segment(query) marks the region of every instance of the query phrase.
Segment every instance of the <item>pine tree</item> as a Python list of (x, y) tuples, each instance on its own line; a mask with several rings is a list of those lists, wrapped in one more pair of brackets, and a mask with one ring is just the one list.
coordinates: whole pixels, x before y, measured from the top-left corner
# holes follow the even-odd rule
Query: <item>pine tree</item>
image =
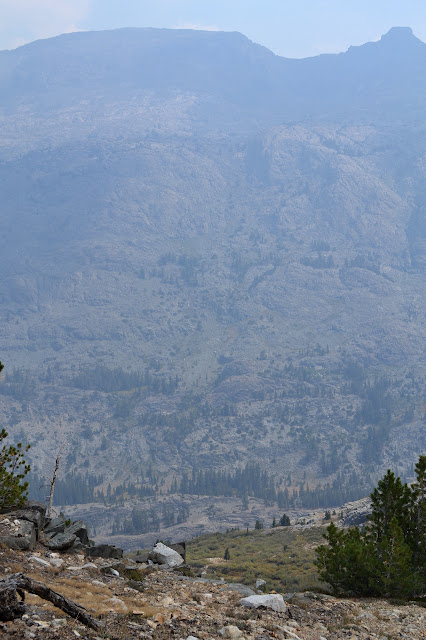
[[(4, 445), (0, 450), (0, 512), (20, 506), (26, 503), (27, 497), (28, 482), (24, 480), (25, 476), (30, 472), (30, 466), (25, 461), (25, 452), (29, 451), (30, 445), (24, 447), (20, 442), (15, 445)], [(4, 428), (0, 432), (0, 444), (7, 438), (8, 434)], [(0, 361), (0, 373), (4, 367)]]
[(422, 584), (425, 589), (426, 581), (426, 456), (422, 455), (415, 467), (417, 482), (413, 485), (412, 490), (415, 496), (415, 502), (413, 518), (414, 539), (413, 544), (413, 558), (416, 569), (416, 579), (419, 585), (419, 591)]
[(225, 561), (229, 561), (230, 559), (230, 555), (229, 548), (226, 548), (224, 555), (224, 559)]
[(379, 547), (380, 554), (379, 575), (380, 584), (379, 588), (380, 594), (387, 597), (394, 596), (407, 596), (413, 593), (415, 581), (411, 563), (412, 559), (412, 551), (406, 542), (401, 528), (398, 524), (396, 518), (393, 518), (386, 533), (381, 540)]
[(378, 546), (383, 537), (389, 533), (390, 524), (395, 518), (397, 523), (401, 528), (405, 538), (412, 537), (412, 527), (411, 512), (413, 495), (407, 484), (402, 484), (401, 479), (393, 474), (389, 469), (383, 479), (379, 481), (377, 486), (371, 495), (372, 505), (372, 513), (369, 519), (370, 524), (369, 531), (375, 542), (376, 546)]
[(371, 494), (372, 504), (372, 512), (367, 525), (362, 531), (358, 529), (340, 530), (332, 523), (324, 536), (328, 544), (319, 546), (316, 551), (317, 556), (316, 563), (321, 579), (330, 584), (336, 593), (373, 596), (394, 596), (405, 597), (423, 593), (426, 588), (426, 497), (426, 456), (421, 456), (416, 466), (417, 482), (411, 487), (403, 483), (389, 470)]
[(332, 586), (334, 592), (338, 594), (371, 595), (374, 590), (373, 582), (375, 560), (374, 553), (374, 546), (369, 542), (365, 542), (359, 529), (354, 528), (347, 531), (337, 528), (335, 524), (331, 522), (324, 536), (328, 543), (317, 548), (317, 558), (315, 562), (319, 570), (320, 578)]
[(283, 514), (279, 521), (279, 526), (290, 526), (290, 521), (289, 517), (285, 514)]
[[(25, 452), (29, 450), (30, 446), (24, 447), (20, 442), (15, 445), (4, 445), (0, 451), (0, 512), (22, 506), (27, 501), (27, 496), (28, 482), (23, 480), (30, 470), (30, 465), (26, 464), (25, 459)], [(3, 428), (0, 432), (0, 444), (9, 435)]]

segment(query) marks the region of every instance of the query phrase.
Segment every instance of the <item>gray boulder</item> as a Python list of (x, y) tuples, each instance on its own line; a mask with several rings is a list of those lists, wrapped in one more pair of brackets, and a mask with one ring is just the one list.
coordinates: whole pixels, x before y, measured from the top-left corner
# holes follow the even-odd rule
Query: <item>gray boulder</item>
[(64, 533), (66, 525), (66, 520), (64, 514), (61, 513), (58, 517), (51, 519), (45, 526), (43, 530), (45, 537), (52, 537), (59, 533)]
[(146, 564), (148, 561), (149, 557), (149, 553), (147, 552), (142, 552), (144, 553), (139, 553), (132, 559), (135, 561), (133, 562)]
[(41, 530), (43, 523), (43, 518), (42, 514), (38, 511), (23, 508), (19, 509), (7, 514), (7, 517), (12, 520), (17, 519), (27, 521), (33, 523), (36, 529), (36, 535), (38, 539), (39, 530)]
[(70, 534), (74, 534), (80, 541), (84, 545), (89, 546), (89, 539), (88, 535), (87, 526), (82, 520), (74, 521), (70, 526), (66, 527), (64, 532)]
[[(76, 537), (75, 541), (73, 545), (68, 551), (69, 553), (73, 553), (84, 554), (87, 548), (87, 546), (82, 544), (79, 538)], [(65, 531), (66, 535), (67, 531)]]
[(71, 548), (74, 544), (77, 539), (75, 535), (67, 532), (63, 533), (58, 533), (46, 541), (45, 544), (49, 549), (56, 551), (64, 551)]
[(43, 515), (43, 518), (46, 514), (46, 510), (47, 510), (46, 504), (40, 501), (32, 500), (28, 500), (25, 505), (25, 509), (28, 509), (38, 511)]
[(182, 565), (184, 561), (181, 555), (174, 550), (167, 546), (162, 543), (157, 543), (153, 548), (148, 557), (154, 564), (164, 565), (171, 568), (176, 567)]
[(108, 559), (121, 559), (123, 556), (123, 550), (112, 545), (103, 544), (99, 545), (96, 545), (85, 550), (86, 557), (96, 557)]
[(37, 501), (28, 501), (22, 508), (18, 509), (13, 512), (19, 520), (20, 519), (27, 520), (34, 523), (38, 530), (40, 530), (44, 527), (46, 520), (45, 516), (46, 512), (46, 506), (44, 503)]
[(33, 523), (26, 520), (12, 519), (12, 517), (5, 517), (0, 522), (0, 543), (11, 549), (17, 550), (30, 551), (35, 548), (37, 538), (36, 533), (36, 528)]
[(269, 594), (267, 595), (255, 595), (244, 598), (240, 600), (240, 604), (247, 607), (256, 609), (261, 607), (269, 609), (278, 612), (283, 612), (283, 613), (287, 611), (287, 607), (281, 594)]
[(225, 583), (228, 590), (235, 591), (241, 595), (242, 596), (251, 596), (257, 594), (254, 590), (247, 586), (240, 583)]

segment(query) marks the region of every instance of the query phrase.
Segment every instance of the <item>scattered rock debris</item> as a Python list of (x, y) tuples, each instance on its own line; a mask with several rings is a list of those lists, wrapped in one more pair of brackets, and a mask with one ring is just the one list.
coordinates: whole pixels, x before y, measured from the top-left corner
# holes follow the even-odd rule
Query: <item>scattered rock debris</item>
[[(241, 593), (226, 583), (195, 579), (180, 575), (174, 570), (154, 565), (142, 568), (139, 564), (107, 558), (92, 558), (89, 563), (84, 554), (61, 554), (62, 565), (58, 566), (51, 561), (58, 560), (58, 556), (39, 544), (30, 552), (6, 549), (0, 550), (0, 578), (5, 578), (12, 573), (22, 572), (82, 606), (92, 616), (102, 623), (102, 632), (90, 629), (34, 595), (25, 595), (25, 612), (20, 619), (0, 623), (0, 637), (22, 640), (33, 638), (44, 640), (85, 638), (95, 640), (101, 638), (141, 638), (186, 640), (191, 637), (201, 640), (232, 638), (243, 640), (291, 639), (296, 640), (385, 640), (391, 639), (426, 640), (426, 610), (417, 604), (395, 605), (383, 600), (354, 600), (334, 598), (328, 595), (309, 593), (283, 595), (284, 606), (280, 612), (260, 607), (253, 609), (241, 605)], [(130, 585), (141, 585), (143, 589), (137, 589)]]

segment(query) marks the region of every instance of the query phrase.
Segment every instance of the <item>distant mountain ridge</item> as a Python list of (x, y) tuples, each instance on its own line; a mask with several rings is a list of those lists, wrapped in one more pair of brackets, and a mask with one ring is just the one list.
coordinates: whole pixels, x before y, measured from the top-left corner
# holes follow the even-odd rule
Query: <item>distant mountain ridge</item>
[(7, 377), (0, 381), (0, 410), (11, 437), (31, 440), (34, 472), (49, 475), (51, 462), (61, 450), (64, 474), (87, 500), (108, 491), (110, 500), (161, 492), (179, 491), (184, 471), (190, 496), (208, 483), (208, 496), (235, 495), (229, 473), (243, 469), (267, 474), (267, 491), (259, 479), (256, 497), (313, 507), (332, 498), (338, 504), (364, 496), (375, 479), (388, 465), (405, 476), (426, 445), (424, 344), (426, 336), (425, 314), (426, 48), (408, 29), (393, 29), (378, 42), (350, 48), (346, 53), (299, 60), (282, 59), (239, 34), (146, 29), (70, 34), (0, 53), (0, 353)]
[(220, 98), (237, 107), (243, 117), (261, 117), (278, 122), (311, 119), (349, 118), (354, 121), (416, 117), (426, 105), (426, 88), (420, 80), (426, 71), (426, 45), (415, 37), (410, 28), (392, 28), (380, 41), (350, 48), (346, 53), (321, 55), (313, 58), (294, 60), (279, 57), (238, 33), (129, 28), (112, 31), (75, 33), (35, 42), (12, 51), (0, 51), (0, 87), (3, 105), (13, 108), (20, 104), (33, 104), (45, 109), (74, 104), (101, 91), (105, 100), (134, 97), (141, 91), (168, 92), (196, 92), (214, 100)]

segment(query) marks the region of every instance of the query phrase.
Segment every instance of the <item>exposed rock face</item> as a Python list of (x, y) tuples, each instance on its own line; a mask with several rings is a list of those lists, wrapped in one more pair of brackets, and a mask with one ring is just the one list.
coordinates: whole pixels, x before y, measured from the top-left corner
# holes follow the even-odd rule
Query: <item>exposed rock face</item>
[[(10, 109), (2, 114), (3, 147), (0, 177), (3, 186), (0, 216), (7, 233), (1, 239), (0, 259), (2, 312), (13, 319), (25, 307), (35, 310), (1, 326), (11, 361), (29, 376), (30, 385), (9, 379), (2, 397), (7, 418), (27, 386), (33, 387), (12, 435), (31, 425), (47, 436), (57, 418), (64, 417), (64, 456), (75, 446), (75, 474), (103, 473), (107, 482), (118, 471), (120, 483), (138, 472), (142, 460), (158, 460), (158, 470), (204, 468), (234, 471), (236, 465), (257, 458), (272, 476), (291, 472), (296, 483), (301, 480), (305, 440), (283, 426), (291, 420), (306, 427), (313, 449), (324, 449), (327, 474), (349, 466), (359, 475), (367, 450), (368, 416), (365, 394), (376, 370), (390, 378), (389, 396), (396, 395), (386, 435), (370, 453), (382, 468), (393, 454), (404, 469), (422, 444), (421, 404), (406, 373), (418, 371), (420, 385), (425, 329), (422, 310), (424, 229), (424, 153), (426, 133), (420, 118), (408, 118), (406, 106), (426, 104), (419, 68), (425, 68), (423, 44), (410, 63), (403, 57), (403, 87), (397, 81), (389, 94), (383, 79), (395, 79), (391, 40), (340, 55), (301, 62), (283, 61), (235, 35), (188, 34), (183, 34), (144, 31), (137, 34), (71, 34), (2, 54), (0, 86)], [(127, 383), (112, 381), (111, 361), (140, 376), (149, 374), (156, 384), (137, 397), (117, 396)], [(94, 437), (88, 470), (81, 467), (90, 432), (78, 426), (89, 408)], [(54, 453), (56, 438), (44, 437), (34, 444), (34, 460)], [(384, 107), (400, 103), (398, 126), (383, 125)], [(356, 60), (360, 78), (370, 78), (370, 90), (355, 91), (352, 72)], [(258, 89), (257, 80), (269, 78), (284, 102)], [(117, 67), (117, 53), (129, 76), (111, 74), (105, 55)], [(260, 100), (263, 106), (260, 120), (240, 110)], [(235, 87), (217, 67), (218, 58), (234, 69)], [(353, 385), (345, 352), (363, 369)], [(321, 92), (310, 74), (322, 68), (328, 91)], [(228, 404), (236, 404), (224, 430), (217, 416)], [(377, 53), (383, 65), (370, 76), (362, 71)], [(93, 379), (92, 352), (97, 350), (104, 375)], [(202, 86), (198, 94), (200, 45), (206, 55)], [(195, 409), (196, 438), (186, 438), (186, 426)], [(333, 119), (329, 107), (344, 108), (350, 119)], [(190, 413), (183, 401), (188, 391), (199, 398)], [(205, 93), (212, 77), (223, 82), (219, 92)], [(167, 417), (171, 425), (152, 434), (152, 425)], [(319, 478), (318, 464), (309, 462), (308, 479)], [(343, 440), (337, 457), (330, 455), (337, 436)], [(162, 72), (143, 74), (160, 59)], [(125, 433), (138, 423), (130, 448)], [(285, 66), (290, 76), (275, 75), (275, 66)], [(244, 67), (237, 63), (235, 52), (244, 50)], [(197, 70), (193, 85), (183, 67)], [(151, 91), (154, 76), (165, 91)], [(186, 448), (170, 446), (171, 435), (174, 443), (186, 439)], [(264, 58), (270, 73), (257, 73)], [(318, 121), (311, 120), (313, 106), (320, 108)], [(49, 372), (52, 357), (58, 362), (57, 373)], [(109, 450), (101, 448), (100, 426)], [(286, 118), (278, 105), (291, 105)], [(167, 390), (177, 371), (181, 380)], [(82, 370), (73, 372), (69, 366), (77, 361)], [(175, 80), (186, 78), (177, 94)], [(111, 451), (118, 418), (121, 426)], [(23, 334), (32, 348), (22, 349)], [(242, 419), (246, 424), (243, 439), (239, 431)], [(259, 428), (268, 430), (268, 437), (259, 437)], [(231, 88), (238, 102), (228, 102)], [(211, 45), (218, 54), (207, 59)], [(310, 95), (294, 90), (294, 83)]]
[(247, 597), (240, 600), (240, 604), (246, 607), (255, 609), (263, 607), (263, 608), (270, 609), (277, 612), (286, 612), (287, 608), (282, 595), (278, 594), (269, 594), (267, 595), (256, 595)]
[(148, 557), (152, 561), (157, 564), (163, 565), (167, 565), (169, 567), (176, 567), (182, 565), (184, 562), (182, 556), (173, 549), (167, 546), (162, 543), (157, 543), (153, 548), (151, 552)]
[(361, 525), (367, 522), (368, 517), (371, 513), (371, 500), (368, 498), (361, 500), (350, 503), (347, 504), (343, 513), (343, 517), (341, 522), (344, 527), (355, 526)]
[(186, 560), (186, 542), (184, 541), (182, 542), (168, 545), (182, 557), (185, 562)]

